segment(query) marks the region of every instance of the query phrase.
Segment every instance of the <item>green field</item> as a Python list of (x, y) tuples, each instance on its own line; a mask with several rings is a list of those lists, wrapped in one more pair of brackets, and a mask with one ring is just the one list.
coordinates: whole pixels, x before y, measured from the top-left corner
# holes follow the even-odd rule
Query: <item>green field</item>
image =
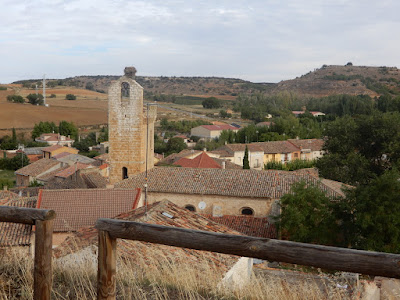
[(14, 171), (10, 170), (0, 170), (0, 187), (2, 190), (4, 186), (8, 186), (9, 189), (15, 185), (15, 176)]

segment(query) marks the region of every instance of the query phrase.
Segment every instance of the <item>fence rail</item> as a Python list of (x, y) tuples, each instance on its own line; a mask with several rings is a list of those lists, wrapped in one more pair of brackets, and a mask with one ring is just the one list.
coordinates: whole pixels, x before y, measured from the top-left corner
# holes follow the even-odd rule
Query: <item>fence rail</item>
[(34, 270), (34, 299), (41, 299), (45, 300), (50, 299), (52, 284), (52, 245), (53, 223), (56, 213), (52, 210), (48, 210), (29, 208), (10, 207), (6, 206), (0, 206), (0, 222), (20, 223), (24, 224), (35, 225), (35, 247)]
[(325, 269), (337, 270), (385, 277), (400, 278), (400, 255), (396, 254), (384, 253), (325, 246), (278, 240), (216, 233), (156, 225), (110, 219), (98, 219), (96, 227), (99, 231), (98, 297), (98, 299), (115, 299), (116, 256), (116, 239), (120, 238), (155, 243), (172, 246), (188, 248), (269, 260), (317, 267)]

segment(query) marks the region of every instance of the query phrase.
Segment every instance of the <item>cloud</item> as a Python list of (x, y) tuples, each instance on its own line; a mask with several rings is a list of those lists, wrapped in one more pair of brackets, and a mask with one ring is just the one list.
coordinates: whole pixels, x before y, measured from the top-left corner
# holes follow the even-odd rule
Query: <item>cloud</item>
[(306, 2), (297, 0), (285, 1), (267, 0), (241, 1), (187, 1), (81, 0), (40, 0), (36, 1), (6, 1), (0, 11), (0, 54), (4, 59), (0, 75), (0, 82), (8, 82), (19, 79), (38, 78), (44, 73), (55, 78), (85, 74), (121, 74), (125, 65), (134, 64), (141, 75), (213, 76), (238, 77), (249, 80), (275, 82), (296, 77), (324, 64), (344, 64), (348, 61), (363, 65), (369, 64), (395, 66), (399, 64), (400, 43), (397, 38), (400, 33), (400, 21), (397, 16), (400, 5), (397, 1), (359, 1), (333, 0), (321, 1), (311, 0)]

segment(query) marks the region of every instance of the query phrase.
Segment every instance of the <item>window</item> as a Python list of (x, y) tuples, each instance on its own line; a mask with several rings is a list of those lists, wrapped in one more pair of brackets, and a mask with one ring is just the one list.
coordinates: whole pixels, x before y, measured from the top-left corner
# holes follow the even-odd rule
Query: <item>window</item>
[(252, 209), (248, 207), (245, 207), (241, 209), (241, 214), (244, 215), (254, 215), (254, 213), (253, 209)]
[(122, 179), (127, 179), (128, 177), (128, 169), (125, 167), (123, 167), (122, 170)]
[(130, 92), (130, 87), (129, 83), (125, 82), (122, 82), (121, 87), (121, 103), (123, 104), (127, 104), (129, 102)]
[(195, 212), (196, 210), (194, 206), (189, 204), (185, 206), (185, 210), (186, 209), (190, 211)]

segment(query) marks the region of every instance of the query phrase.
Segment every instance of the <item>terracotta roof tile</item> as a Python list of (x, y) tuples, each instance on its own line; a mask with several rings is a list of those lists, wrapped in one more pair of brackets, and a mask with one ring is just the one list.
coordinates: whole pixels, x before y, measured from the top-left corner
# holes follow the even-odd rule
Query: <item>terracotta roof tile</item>
[(299, 152), (301, 149), (297, 147), (291, 143), (287, 141), (273, 141), (271, 142), (266, 142), (252, 143), (252, 145), (256, 145), (262, 148), (265, 154), (270, 153), (288, 153)]
[[(316, 177), (310, 175), (287, 171), (273, 170), (237, 170), (182, 168), (175, 168), (155, 167), (148, 172), (148, 192), (158, 192), (188, 194), (203, 194), (242, 197), (279, 199), (285, 194), (289, 193), (293, 183), (303, 180), (308, 183), (316, 185), (326, 192), (328, 196), (335, 197), (341, 196), (337, 192), (319, 181)], [(145, 181), (145, 172), (131, 177), (115, 184), (115, 188), (125, 188), (129, 189), (138, 187), (143, 188)]]
[(243, 233), (241, 234), (257, 237), (267, 238), (271, 238), (276, 239), (277, 235), (275, 225), (268, 222), (268, 218), (264, 217), (263, 218), (250, 216), (236, 216), (226, 215), (219, 217), (215, 217), (211, 215), (203, 215), (207, 218), (217, 223), (222, 224), (237, 231)]
[(289, 139), (288, 141), (295, 145), (297, 147), (301, 149), (309, 149), (312, 151), (322, 151), (323, 145), (324, 145), (324, 141), (321, 139)]
[(59, 159), (67, 156), (72, 154), (73, 153), (66, 152), (62, 152), (53, 156), (52, 157), (52, 158), (57, 159)]
[[(0, 247), (19, 246), (30, 246), (31, 242), (32, 225), (3, 222), (0, 222)], [(31, 197), (27, 198), (15, 198), (11, 200), (4, 205), (8, 206), (23, 207), (30, 208), (34, 208), (36, 205), (37, 197)]]
[(52, 146), (46, 147), (42, 149), (42, 151), (47, 152), (51, 152), (58, 149), (64, 147), (60, 145), (54, 145)]
[(63, 232), (74, 231), (86, 226), (93, 226), (98, 218), (110, 218), (128, 210), (132, 209), (136, 198), (140, 190), (96, 189), (72, 189), (68, 190), (43, 190), (39, 196), (38, 204), (38, 208), (48, 209), (52, 209), (56, 212), (57, 216), (54, 223), (54, 232)]
[(70, 166), (65, 169), (62, 170), (53, 176), (57, 177), (66, 178), (74, 174), (79, 170), (88, 168), (91, 165), (80, 163), (79, 162), (75, 164)]
[(214, 131), (231, 130), (238, 130), (238, 128), (231, 125), (202, 125), (200, 126), (210, 131)]
[(201, 153), (201, 154), (192, 159), (186, 158), (181, 158), (172, 164), (177, 165), (188, 168), (218, 168), (218, 169), (222, 168), (221, 166), (204, 152)]
[(24, 167), (15, 171), (16, 174), (18, 174), (26, 176), (31, 176), (36, 177), (54, 167), (61, 164), (60, 163), (60, 162), (51, 159), (43, 158)]
[(263, 148), (256, 144), (228, 144), (216, 149), (218, 150), (222, 150), (227, 149), (233, 152), (239, 151), (243, 151), (244, 152), (247, 145), (249, 151), (252, 152), (264, 152), (263, 149)]

